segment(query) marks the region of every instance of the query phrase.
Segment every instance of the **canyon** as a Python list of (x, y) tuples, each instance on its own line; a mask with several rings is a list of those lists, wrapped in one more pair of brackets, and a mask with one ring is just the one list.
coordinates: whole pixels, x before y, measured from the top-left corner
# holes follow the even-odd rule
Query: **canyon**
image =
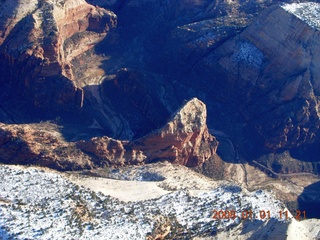
[[(159, 199), (170, 191), (178, 191), (167, 197), (168, 202), (177, 196), (190, 199), (191, 195), (180, 191), (178, 183), (187, 188), (190, 183), (193, 190), (209, 190), (208, 185), (217, 188), (217, 181), (223, 187), (215, 192), (221, 195), (229, 191), (224, 189), (225, 184), (236, 183), (242, 188), (235, 195), (249, 191), (258, 198), (260, 189), (273, 190), (275, 196), (264, 194), (265, 200), (275, 197), (284, 202), (292, 213), (298, 206), (317, 205), (320, 160), (319, 137), (320, 115), (319, 107), (320, 93), (319, 77), (320, 4), (306, 1), (244, 0), (199, 1), (185, 0), (172, 1), (72, 0), (52, 0), (12, 1), (2, 0), (0, 6), (0, 161), (4, 164), (34, 165), (64, 171), (106, 179), (118, 177), (122, 180), (135, 181), (134, 176), (150, 168), (155, 181), (163, 181), (161, 190), (155, 190)], [(194, 238), (199, 234), (211, 236), (205, 223), (199, 233), (192, 232), (182, 220), (161, 217), (154, 224), (152, 234), (143, 232), (143, 236), (152, 239), (168, 236), (167, 223), (182, 236), (181, 223)], [(160, 177), (173, 166), (182, 169), (196, 179), (209, 178), (199, 189), (194, 182), (181, 178), (170, 181), (171, 176)], [(235, 235), (243, 230), (237, 224), (215, 224), (215, 231), (233, 229)], [(295, 224), (283, 223), (282, 235), (288, 230)], [(15, 177), (14, 171), (1, 166), (2, 170)], [(281, 205), (273, 203), (275, 208), (284, 210)], [(167, 166), (158, 171), (160, 164)], [(124, 179), (123, 172), (131, 179)], [(259, 236), (266, 236), (263, 230)], [(117, 206), (127, 207), (117, 202)], [(318, 233), (312, 232), (315, 239)]]
[[(303, 171), (317, 173), (320, 166), (317, 158), (319, 140), (317, 136), (319, 129), (318, 96), (319, 92), (317, 58), (319, 36), (316, 19), (309, 10), (318, 7), (315, 3), (280, 3), (276, 1), (255, 3), (245, 1), (244, 5), (223, 1), (213, 4), (208, 1), (194, 2), (182, 1), (171, 3), (156, 1), (151, 2), (91, 1), (93, 5), (80, 1), (33, 1), (29, 5), (20, 0), (17, 4), (1, 2), (1, 41), (0, 56), (3, 60), (1, 66), (0, 120), (5, 124), (36, 124), (44, 120), (61, 126), (61, 136), (72, 145), (80, 146), (91, 154), (98, 138), (105, 138), (106, 145), (111, 141), (118, 148), (122, 148), (117, 141), (130, 141), (130, 147), (143, 139), (150, 146), (155, 143), (148, 134), (162, 128), (174, 113), (189, 100), (197, 97), (207, 106), (207, 125), (228, 135), (236, 147), (239, 155), (235, 161), (241, 158), (249, 162), (255, 160), (280, 173), (289, 173)], [(176, 144), (174, 139), (167, 138), (163, 148)], [(179, 144), (179, 151), (194, 151), (185, 149)], [(299, 168), (291, 168), (292, 163), (298, 163)], [(180, 163), (187, 164), (188, 160), (183, 158)], [(197, 164), (188, 164), (194, 166), (204, 163), (198, 160)], [(275, 154), (271, 162), (269, 154)], [(88, 142), (87, 148), (81, 141)], [(290, 156), (282, 162), (283, 156)]]

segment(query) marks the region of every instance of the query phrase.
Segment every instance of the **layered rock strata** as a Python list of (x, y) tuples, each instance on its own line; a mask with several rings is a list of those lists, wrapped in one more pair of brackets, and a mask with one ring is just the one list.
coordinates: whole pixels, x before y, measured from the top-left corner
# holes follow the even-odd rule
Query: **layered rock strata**
[(190, 166), (196, 166), (204, 162), (213, 156), (217, 151), (218, 143), (214, 137), (209, 134), (206, 122), (206, 104), (195, 98), (188, 102), (174, 114), (167, 124), (161, 128), (152, 132), (141, 138), (130, 142), (126, 141), (117, 141), (107, 137), (99, 138), (94, 138), (88, 141), (82, 141), (78, 142), (78, 147), (82, 150), (98, 157), (99, 161), (105, 161), (111, 164), (120, 165), (128, 164), (147, 163), (166, 160), (183, 165)]
[(106, 137), (96, 137), (87, 141), (69, 142), (65, 141), (56, 125), (47, 123), (35, 124), (30, 125), (26, 124), (19, 125), (15, 124), (0, 124), (0, 158), (1, 162), (14, 164), (36, 164), (63, 170), (80, 169), (89, 168), (106, 165), (121, 166), (128, 164), (140, 164), (167, 160), (174, 163), (189, 166), (196, 166), (210, 159), (216, 152), (218, 143), (214, 137), (209, 134), (206, 122), (206, 105), (197, 99), (192, 99), (176, 112), (165, 126), (135, 141), (121, 141)]
[[(240, 116), (251, 133), (255, 132), (263, 141), (264, 146), (269, 150), (289, 149), (313, 142), (318, 132), (320, 121), (319, 104), (320, 88), (319, 82), (320, 74), (319, 67), (320, 33), (318, 28), (296, 15), (291, 11), (287, 11), (289, 5), (273, 6), (265, 11), (248, 27), (242, 33), (226, 42), (220, 47), (199, 61), (194, 71), (205, 83), (207, 79), (207, 87), (216, 86), (212, 90), (216, 99), (223, 99), (227, 102), (231, 102), (237, 107), (233, 111)], [(306, 4), (296, 4), (293, 6), (300, 6), (300, 12), (307, 9), (313, 9), (314, 5)]]
[(1, 1), (0, 10), (2, 16), (0, 20), (0, 84), (1, 88), (0, 97), (4, 103), (10, 102), (21, 103), (17, 108), (40, 109), (44, 112), (49, 112), (53, 110), (73, 110), (81, 108), (83, 103), (83, 90), (77, 86), (73, 80), (72, 60), (100, 42), (116, 24), (116, 16), (112, 12), (88, 4), (83, 0), (73, 1), (69, 0), (53, 1), (34, 0), (27, 3), (23, 1)]
[(206, 123), (207, 113), (205, 104), (198, 99), (194, 98), (186, 103), (183, 107), (176, 112), (165, 126), (147, 135), (146, 136), (131, 143), (132, 148), (137, 148), (143, 151), (147, 157), (147, 162), (150, 162), (160, 160), (167, 160), (191, 167), (196, 166), (205, 162), (215, 154), (218, 146), (218, 143), (215, 138), (208, 131)]
[(39, 124), (0, 124), (0, 160), (2, 163), (17, 164), (21, 164), (25, 165), (28, 164), (39, 165), (61, 170), (72, 170), (92, 168), (93, 166), (91, 158), (78, 149), (74, 143), (66, 142), (63, 138), (56, 125), (48, 123), (43, 123)]

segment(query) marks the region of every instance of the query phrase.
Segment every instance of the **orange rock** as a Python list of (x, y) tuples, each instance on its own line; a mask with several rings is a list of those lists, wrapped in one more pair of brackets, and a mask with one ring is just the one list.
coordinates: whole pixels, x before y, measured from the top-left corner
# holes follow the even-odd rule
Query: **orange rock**
[(56, 111), (74, 111), (82, 107), (83, 103), (83, 92), (74, 80), (74, 76), (71, 62), (76, 57), (80, 56), (104, 39), (109, 31), (117, 25), (117, 18), (115, 14), (107, 10), (87, 4), (84, 0), (46, 1), (30, 1), (26, 2), (19, 0), (11, 3), (2, 3), (1, 7), (3, 14), (0, 24), (0, 57), (1, 61), (0, 70), (0, 85), (3, 91), (21, 101), (22, 108), (31, 109), (36, 109)]
[(218, 142), (213, 136), (209, 134), (206, 122), (207, 113), (205, 104), (198, 99), (194, 98), (188, 102), (180, 109), (174, 113), (168, 123), (161, 128), (141, 138), (131, 142), (115, 140), (107, 137), (98, 138), (94, 138), (86, 142), (82, 141), (78, 142), (77, 146), (84, 151), (96, 155), (100, 161), (106, 161), (110, 164), (117, 165), (148, 163), (165, 160), (188, 166), (196, 166), (203, 163), (215, 154), (218, 146)]

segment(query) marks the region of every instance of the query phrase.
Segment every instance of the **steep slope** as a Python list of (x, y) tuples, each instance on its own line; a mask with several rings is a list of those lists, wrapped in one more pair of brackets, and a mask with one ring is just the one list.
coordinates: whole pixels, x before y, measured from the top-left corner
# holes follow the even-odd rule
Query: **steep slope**
[[(265, 11), (248, 27), (242, 33), (228, 41), (207, 56), (201, 59), (193, 71), (214, 94), (214, 99), (220, 99), (233, 104), (233, 110), (249, 131), (251, 135), (259, 136), (264, 146), (271, 150), (295, 148), (301, 145), (312, 143), (317, 135), (319, 127), (319, 78), (319, 61), (318, 57), (320, 36), (318, 29), (287, 11), (290, 5), (272, 7)], [(317, 11), (318, 4), (299, 4), (301, 8)]]
[(56, 111), (74, 111), (80, 109), (83, 104), (83, 90), (79, 88), (74, 80), (71, 61), (76, 57), (82, 54), (102, 40), (116, 24), (116, 16), (111, 12), (88, 4), (83, 0), (72, 1), (68, 0), (54, 1), (33, 0), (28, 2), (22, 1), (1, 1), (0, 6), (1, 15), (0, 26), (0, 57), (1, 61), (0, 68), (0, 99), (7, 109), (15, 109), (18, 113), (25, 112), (38, 112), (41, 117), (52, 114)]
[[(289, 82), (300, 74), (303, 79), (303, 71), (308, 68), (317, 69), (312, 64), (317, 62), (312, 53), (308, 53), (309, 44), (316, 46), (317, 31), (302, 39), (301, 32), (311, 27), (306, 23), (296, 20), (281, 7), (272, 7), (260, 16), (260, 12), (267, 7), (280, 1), (213, 1), (178, 1), (174, 2), (152, 1), (92, 1), (92, 3), (112, 8), (119, 16), (118, 44), (113, 51), (108, 51), (114, 61), (109, 61), (106, 69), (129, 68), (143, 73), (152, 72), (154, 82), (159, 82), (162, 89), (160, 93), (152, 92), (156, 99), (170, 94), (175, 101), (163, 101), (168, 112), (176, 103), (197, 96), (208, 105), (209, 125), (223, 130), (232, 129), (234, 136), (243, 136), (240, 141), (254, 135), (247, 144), (252, 144), (258, 137), (261, 150), (275, 151), (279, 149), (295, 148), (301, 145), (312, 143), (317, 127), (316, 101), (306, 97), (283, 100), (285, 94), (284, 86)], [(132, 116), (123, 117), (128, 120), (128, 127), (135, 132), (140, 122)], [(250, 86), (258, 78), (267, 86), (265, 90), (256, 90)], [(301, 95), (308, 95), (308, 83), (302, 83)], [(272, 97), (269, 92), (279, 87), (284, 91)], [(227, 57), (231, 63), (220, 66), (219, 59)], [(140, 124), (152, 129), (150, 121), (146, 123), (142, 119)], [(267, 79), (271, 78), (286, 79), (285, 83), (276, 79), (269, 84)], [(255, 65), (252, 69), (244, 65), (251, 62)], [(270, 67), (263, 65), (264, 70), (260, 71), (259, 64), (269, 64)], [(144, 84), (151, 83), (151, 79), (143, 79)], [(124, 96), (123, 101), (130, 101), (130, 97)], [(313, 9), (315, 4), (303, 7)], [(306, 119), (305, 114), (310, 116), (310, 121)], [(283, 68), (289, 74), (281, 73)], [(239, 130), (245, 126), (246, 131)], [(282, 32), (279, 36), (275, 36), (278, 32)], [(290, 61), (282, 61), (290, 57)], [(220, 116), (216, 117), (217, 111)], [(146, 108), (152, 110), (150, 106)]]
[(198, 99), (194, 98), (186, 103), (183, 107), (176, 112), (165, 126), (160, 129), (153, 132), (144, 137), (133, 142), (131, 146), (134, 148), (138, 148), (145, 152), (148, 158), (147, 162), (151, 162), (157, 160), (167, 160), (191, 167), (196, 166), (203, 163), (215, 155), (219, 143), (216, 140), (208, 131), (207, 124), (206, 126), (207, 113), (205, 104)]
[(206, 122), (206, 108), (203, 102), (196, 99), (192, 99), (176, 112), (165, 126), (141, 138), (134, 141), (122, 141), (110, 138), (106, 136), (102, 137), (95, 137), (87, 141), (67, 142), (60, 133), (61, 129), (55, 125), (47, 122), (36, 124), (0, 124), (0, 161), (4, 163), (17, 164), (35, 164), (62, 170), (72, 170), (83, 169), (106, 165), (121, 166), (128, 164), (140, 164), (166, 160), (183, 165), (190, 166), (196, 166), (201, 164), (213, 157), (216, 153), (218, 143), (214, 137), (209, 134)]
[(192, 99), (186, 103), (183, 107), (173, 114), (171, 118), (166, 125), (159, 129), (152, 132), (141, 138), (130, 142), (126, 141), (119, 141), (111, 139), (107, 137), (98, 138), (94, 138), (88, 141), (81, 141), (77, 144), (80, 149), (96, 156), (99, 162), (105, 162), (108, 164), (121, 165), (128, 164), (147, 163), (166, 160), (188, 166), (196, 166), (206, 161), (215, 155), (217, 149), (218, 143), (214, 137), (209, 134), (206, 122), (206, 108), (203, 102), (197, 99)]
[(32, 164), (35, 165), (39, 165), (60, 170), (72, 170), (92, 168), (93, 164), (90, 157), (85, 154), (77, 148), (75, 143), (66, 142), (60, 132), (62, 129), (54, 124), (45, 122), (46, 123), (32, 124), (4, 124), (0, 123), (0, 161), (3, 163), (28, 165)]
[[(293, 4), (271, 7), (260, 14), (261, 10), (278, 1), (229, 1), (178, 1), (174, 2), (154, 1), (91, 1), (113, 9), (119, 16), (119, 28), (113, 31), (118, 19), (113, 12), (80, 1), (32, 1), (27, 4), (21, 0), (15, 3), (1, 2), (2, 17), (0, 21), (1, 38), (0, 55), (3, 60), (0, 65), (0, 101), (0, 120), (7, 123), (34, 121), (39, 121), (50, 115), (54, 118), (62, 115), (62, 137), (67, 141), (81, 141), (77, 144), (99, 163), (100, 159), (111, 163), (143, 162), (146, 157), (151, 161), (163, 157), (192, 166), (209, 159), (212, 153), (199, 153), (202, 146), (187, 133), (177, 141), (170, 134), (165, 136), (175, 147), (160, 143), (154, 133), (165, 124), (169, 116), (187, 99), (198, 97), (206, 104), (208, 111), (208, 124), (214, 131), (226, 133), (237, 156), (229, 161), (239, 161), (242, 156), (250, 159), (266, 156), (267, 162), (266, 167), (284, 165), (281, 161), (271, 163), (266, 154), (292, 149), (299, 153), (294, 162), (307, 152), (314, 141), (320, 141), (317, 137), (319, 125), (318, 100), (319, 93), (317, 53), (319, 37), (316, 20), (317, 4)], [(107, 150), (114, 143), (120, 158), (108, 155)], [(134, 145), (141, 140), (151, 145), (141, 147)], [(204, 141), (211, 142), (210, 137), (204, 132)], [(105, 136), (104, 140), (97, 138), (87, 141), (94, 136)], [(307, 170), (318, 172), (316, 165)], [(303, 172), (306, 164), (297, 165)], [(97, 153), (97, 148), (102, 148), (101, 153)], [(297, 170), (288, 168), (287, 172)], [(198, 156), (192, 161), (192, 155)], [(67, 135), (74, 130), (71, 137)]]

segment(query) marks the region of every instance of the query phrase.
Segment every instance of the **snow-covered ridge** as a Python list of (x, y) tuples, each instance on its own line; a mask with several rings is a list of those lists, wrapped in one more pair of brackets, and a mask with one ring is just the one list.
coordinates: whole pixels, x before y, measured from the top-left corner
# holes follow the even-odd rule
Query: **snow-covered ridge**
[[(115, 198), (91, 191), (73, 183), (58, 173), (35, 168), (23, 168), (0, 165), (0, 239), (122, 239), (145, 239), (153, 234), (159, 224), (170, 230), (167, 237), (172, 238), (184, 236), (184, 239), (191, 239), (196, 236), (210, 236), (214, 233), (220, 232), (235, 228), (241, 228), (241, 224), (245, 221), (246, 234), (256, 230), (257, 225), (273, 228), (279, 224), (284, 227), (289, 223), (283, 219), (279, 220), (278, 211), (285, 211), (282, 203), (274, 198), (272, 194), (261, 190), (254, 192), (247, 192), (235, 185), (226, 185), (207, 190), (190, 191), (184, 190), (174, 191), (156, 199), (132, 202), (122, 202)], [(255, 219), (245, 220), (240, 217), (233, 219), (212, 219), (214, 209), (218, 211), (233, 210), (239, 217), (243, 211), (252, 212)], [(259, 218), (259, 211), (270, 211), (271, 222)]]
[(300, 19), (305, 22), (310, 26), (316, 29), (320, 30), (320, 3), (309, 2), (307, 3), (301, 3), (283, 4), (281, 7), (288, 12), (295, 15), (296, 16)]

